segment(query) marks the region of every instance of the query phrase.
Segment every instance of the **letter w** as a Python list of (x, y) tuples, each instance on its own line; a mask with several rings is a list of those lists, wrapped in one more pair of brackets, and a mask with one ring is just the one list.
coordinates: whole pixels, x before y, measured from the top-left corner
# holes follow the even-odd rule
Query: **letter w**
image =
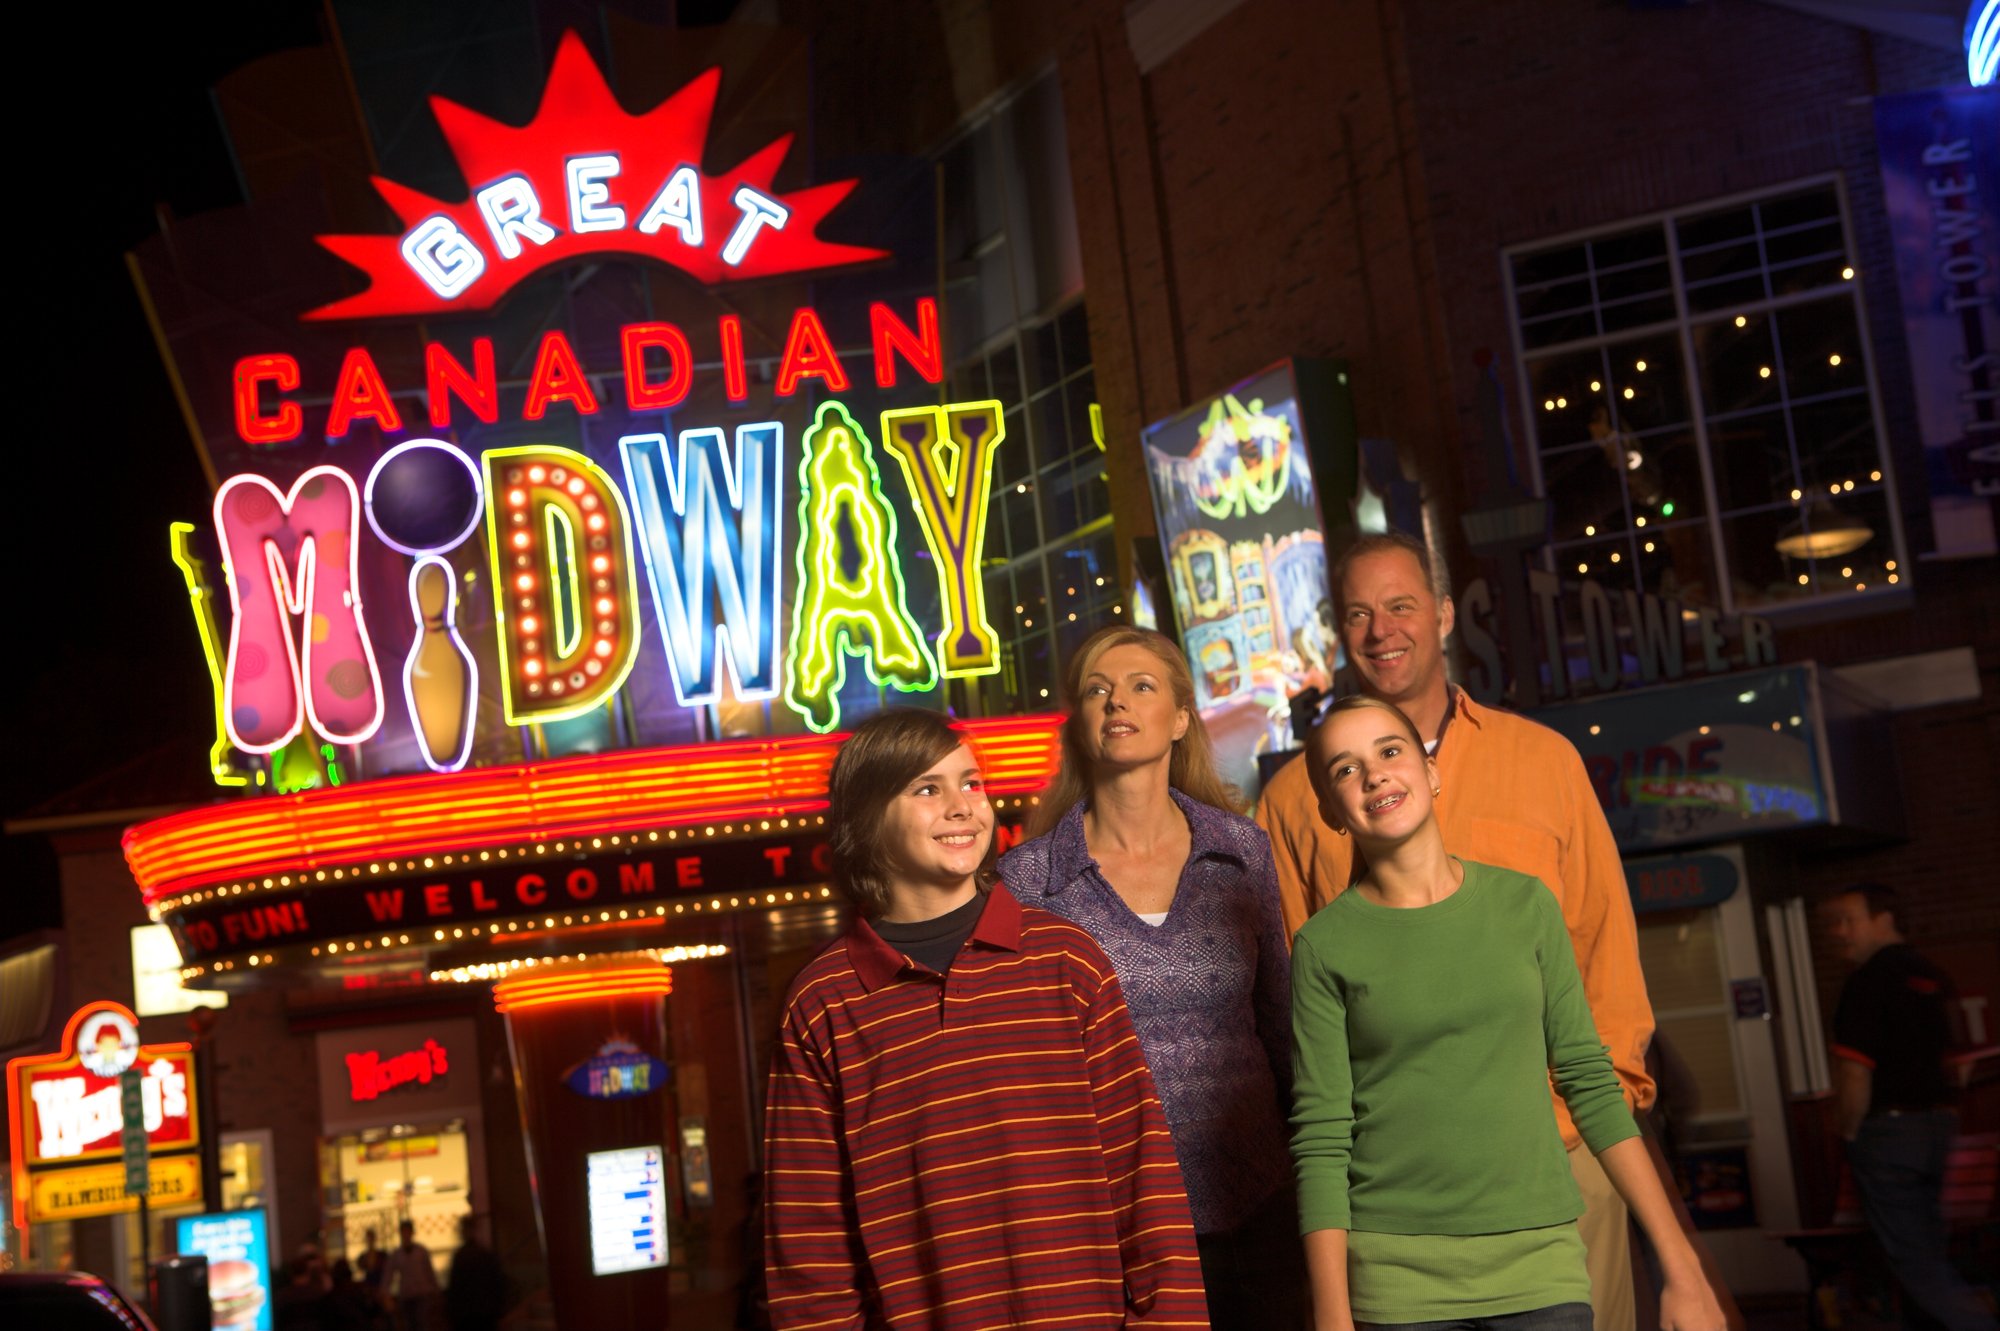
[(1938, 208), (1933, 211), (1936, 228), (1934, 243), (1937, 248), (1946, 249), (1976, 241), (1983, 229), (1983, 220), (1980, 213), (1971, 209)]
[(1649, 595), (1642, 597), (1637, 592), (1625, 591), (1623, 595), (1627, 617), (1631, 627), (1633, 647), (1640, 663), (1643, 678), (1649, 682), (1660, 679), (1677, 680), (1684, 674), (1682, 622), (1679, 603)]
[(361, 503), (352, 478), (337, 468), (323, 465), (304, 472), (285, 495), (261, 475), (241, 474), (228, 479), (215, 494), (214, 519), (226, 563), (233, 614), (225, 680), (224, 724), (231, 742), (250, 753), (274, 752), (300, 733), (307, 718), (318, 733), (334, 743), (359, 743), (373, 734), (384, 716), (383, 690), (364, 619), (354, 549), (361, 527)]
[(767, 698), (777, 693), (781, 580), (779, 552), (783, 425), (777, 421), (738, 425), (733, 458), (719, 427), (681, 431), (677, 448), (659, 433), (625, 436), (620, 442), (638, 532), (676, 693), (682, 705), (714, 702), (718, 695), (718, 639), (742, 699)]

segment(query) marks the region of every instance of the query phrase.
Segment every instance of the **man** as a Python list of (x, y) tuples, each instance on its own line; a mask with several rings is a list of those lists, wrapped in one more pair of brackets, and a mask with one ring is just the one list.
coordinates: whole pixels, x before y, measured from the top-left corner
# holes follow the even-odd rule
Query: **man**
[[(1441, 792), (1436, 809), (1447, 847), (1454, 855), (1538, 876), (1558, 898), (1597, 1028), (1633, 1111), (1644, 1111), (1654, 1098), (1644, 1061), (1653, 1022), (1638, 958), (1636, 928), (1619, 853), (1576, 748), (1555, 732), (1519, 716), (1477, 704), (1447, 680), (1443, 645), (1454, 624), (1454, 609), (1425, 545), (1400, 533), (1365, 536), (1348, 549), (1333, 569), (1337, 630), (1363, 692), (1394, 703), (1407, 714), (1437, 759)], [(1352, 877), (1351, 843), (1322, 826), (1305, 763), (1295, 760), (1282, 767), (1265, 789), (1257, 816), (1273, 843), (1288, 934), (1345, 888)], [(1596, 1331), (1630, 1331), (1636, 1320), (1626, 1209), (1558, 1098), (1554, 1109), (1587, 1210), (1578, 1225), (1587, 1250)]]
[(429, 1249), (414, 1241), (414, 1224), (406, 1218), (399, 1225), (400, 1245), (388, 1254), (384, 1262), (381, 1288), (392, 1301), (395, 1309), (398, 1331), (430, 1331), (432, 1320), (431, 1311), (440, 1290)]
[(461, 1219), (461, 1244), (452, 1257), (444, 1302), (450, 1331), (495, 1331), (507, 1309), (507, 1277), (498, 1256), (478, 1239), (478, 1217), (469, 1211)]
[(1996, 1321), (1947, 1260), (1948, 1227), (1939, 1208), (1945, 1165), (1959, 1123), (1943, 1062), (1951, 1037), (1946, 1005), (1952, 990), (1950, 979), (1904, 940), (1899, 928), (1894, 891), (1870, 882), (1848, 888), (1828, 900), (1826, 911), (1832, 935), (1855, 968), (1843, 986), (1834, 1021), (1833, 1066), (1837, 1123), (1869, 1225), (1909, 1297), (1950, 1331), (1992, 1330)]

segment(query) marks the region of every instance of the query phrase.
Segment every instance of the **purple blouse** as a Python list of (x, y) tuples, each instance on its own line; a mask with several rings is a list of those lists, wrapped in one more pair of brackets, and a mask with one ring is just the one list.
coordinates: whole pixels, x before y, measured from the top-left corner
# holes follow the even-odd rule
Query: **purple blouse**
[(1287, 1116), (1291, 1086), (1291, 1018), (1289, 961), (1272, 854), (1266, 834), (1249, 820), (1189, 799), (1177, 790), (1169, 792), (1188, 820), (1192, 843), (1167, 918), (1159, 927), (1140, 920), (1109, 885), (1086, 845), (1081, 804), (1048, 834), (1017, 847), (1000, 859), (1001, 878), (1018, 899), (1064, 917), (1086, 928), (1112, 960), (1171, 1129), (1198, 1233), (1237, 1229), (1291, 1180)]

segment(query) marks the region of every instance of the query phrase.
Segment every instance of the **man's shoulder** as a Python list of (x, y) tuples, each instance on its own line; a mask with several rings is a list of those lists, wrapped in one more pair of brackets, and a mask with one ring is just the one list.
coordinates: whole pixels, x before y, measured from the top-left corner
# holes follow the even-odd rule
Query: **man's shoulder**
[(1477, 737), (1471, 742), (1477, 745), (1504, 746), (1520, 753), (1580, 759), (1576, 745), (1565, 736), (1551, 727), (1521, 713), (1491, 705), (1477, 704), (1476, 715), (1468, 715), (1467, 734)]

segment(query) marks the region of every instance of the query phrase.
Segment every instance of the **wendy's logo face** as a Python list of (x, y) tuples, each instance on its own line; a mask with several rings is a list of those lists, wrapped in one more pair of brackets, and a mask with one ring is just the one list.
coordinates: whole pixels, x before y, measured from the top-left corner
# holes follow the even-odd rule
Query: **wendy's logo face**
[(130, 1022), (115, 1013), (101, 1016), (84, 1035), (78, 1050), (79, 1061), (86, 1070), (99, 1077), (114, 1078), (133, 1065), (137, 1057), (139, 1043), (138, 1032)]

